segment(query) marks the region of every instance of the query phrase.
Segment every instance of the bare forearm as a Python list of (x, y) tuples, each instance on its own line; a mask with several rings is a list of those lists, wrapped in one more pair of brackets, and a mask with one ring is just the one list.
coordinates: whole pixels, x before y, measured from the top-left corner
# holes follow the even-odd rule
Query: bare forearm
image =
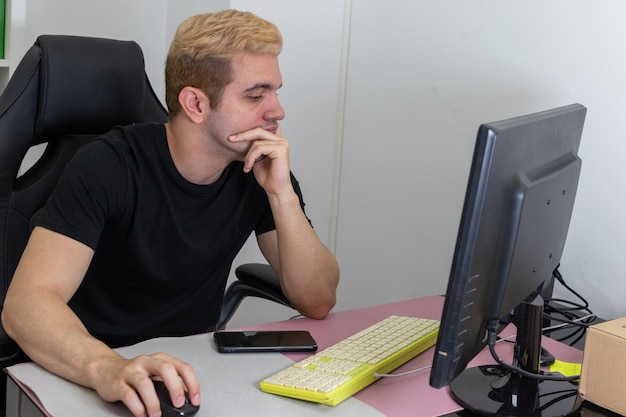
[(141, 355), (131, 359), (123, 358), (103, 343), (90, 336), (84, 327), (71, 311), (64, 303), (44, 295), (38, 299), (45, 302), (45, 307), (27, 300), (21, 308), (10, 301), (5, 306), (2, 317), (5, 328), (10, 336), (14, 338), (31, 358), (49, 371), (73, 382), (94, 389), (105, 401), (122, 401), (135, 416), (153, 415), (161, 408), (150, 377), (155, 376), (164, 381), (177, 407), (182, 406), (184, 385), (188, 390), (192, 403), (196, 405), (200, 404), (200, 388), (194, 372), (191, 366), (180, 360), (163, 353)]
[(285, 294), (299, 309), (301, 313), (314, 318), (324, 318), (336, 302), (336, 290), (339, 278), (339, 270), (333, 254), (322, 244), (317, 235), (302, 212), (297, 195), (293, 193), (281, 198), (274, 196), (270, 199), (276, 227), (281, 280)]
[(30, 358), (51, 372), (78, 384), (95, 389), (96, 374), (96, 368), (95, 364), (104, 360), (111, 360), (122, 359), (104, 344), (92, 337), (65, 303), (57, 296), (40, 294), (37, 300), (26, 297), (20, 297), (19, 302), (9, 296), (3, 311), (3, 323), (7, 332), (20, 346)]

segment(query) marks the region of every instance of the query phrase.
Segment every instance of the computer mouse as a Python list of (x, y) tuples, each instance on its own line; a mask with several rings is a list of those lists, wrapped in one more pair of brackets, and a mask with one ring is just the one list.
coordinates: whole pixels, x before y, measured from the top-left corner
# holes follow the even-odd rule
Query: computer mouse
[(179, 408), (174, 407), (171, 401), (169, 393), (165, 385), (162, 381), (154, 381), (155, 389), (161, 405), (162, 417), (190, 417), (195, 415), (198, 411), (199, 407), (192, 404), (189, 399), (188, 393), (185, 390), (185, 402), (183, 406)]

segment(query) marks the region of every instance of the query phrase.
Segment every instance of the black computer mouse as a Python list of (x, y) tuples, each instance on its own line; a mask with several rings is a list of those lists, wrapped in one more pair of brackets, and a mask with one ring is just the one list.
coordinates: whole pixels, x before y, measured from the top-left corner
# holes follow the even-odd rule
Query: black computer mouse
[(198, 411), (199, 407), (192, 404), (189, 399), (188, 393), (185, 390), (185, 402), (183, 406), (179, 408), (174, 407), (171, 401), (169, 393), (165, 385), (162, 381), (154, 381), (155, 389), (161, 405), (162, 417), (190, 417), (195, 415)]

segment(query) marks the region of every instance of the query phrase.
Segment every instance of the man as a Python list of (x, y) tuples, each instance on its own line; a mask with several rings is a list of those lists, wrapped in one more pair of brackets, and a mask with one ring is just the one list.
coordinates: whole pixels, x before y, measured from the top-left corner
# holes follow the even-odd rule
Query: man
[(223, 292), (232, 260), (253, 230), (264, 257), (278, 274), (285, 294), (304, 316), (323, 319), (334, 305), (339, 273), (335, 258), (319, 240), (304, 213), (300, 189), (290, 170), (287, 140), (282, 137), (278, 122), (285, 116), (276, 94), (282, 83), (277, 58), (282, 46), (282, 37), (274, 25), (251, 14), (230, 10), (217, 13), (194, 16), (181, 24), (172, 43), (166, 63), (166, 99), (170, 117), (168, 123), (137, 125), (116, 129), (78, 151), (35, 225), (6, 297), (2, 318), (6, 330), (30, 358), (50, 371), (79, 384), (95, 389), (105, 401), (122, 401), (135, 416), (160, 414), (152, 379), (163, 379), (175, 407), (182, 406), (186, 389), (193, 404), (200, 404), (200, 388), (194, 372), (188, 364), (162, 353), (125, 360), (110, 348), (154, 337), (188, 335), (212, 330), (218, 318)]

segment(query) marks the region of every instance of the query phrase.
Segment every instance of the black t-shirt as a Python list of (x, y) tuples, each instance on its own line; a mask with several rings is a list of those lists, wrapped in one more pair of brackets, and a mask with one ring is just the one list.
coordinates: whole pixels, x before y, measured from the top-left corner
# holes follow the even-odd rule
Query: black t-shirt
[[(113, 130), (99, 139), (82, 147), (71, 161), (51, 198), (34, 224), (66, 235), (91, 247), (95, 252), (91, 265), (81, 285), (69, 304), (93, 336), (112, 346), (127, 345), (156, 336), (183, 336), (212, 330), (219, 317), (224, 290), (233, 259), (254, 230), (257, 235), (275, 229), (266, 194), (256, 181), (253, 174), (244, 174), (242, 162), (231, 163), (216, 182), (210, 185), (199, 185), (188, 182), (178, 172), (169, 153), (164, 124), (141, 124)], [(292, 175), (292, 181), (304, 209), (299, 185)]]

